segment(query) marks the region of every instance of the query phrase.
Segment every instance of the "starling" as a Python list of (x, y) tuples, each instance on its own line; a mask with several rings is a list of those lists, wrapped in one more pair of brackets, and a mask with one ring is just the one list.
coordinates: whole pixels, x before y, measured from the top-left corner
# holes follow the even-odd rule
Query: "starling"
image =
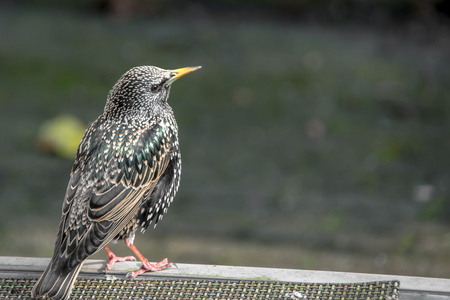
[(62, 215), (59, 226), (53, 256), (48, 266), (32, 290), (32, 298), (46, 297), (56, 299), (68, 299), (76, 278), (85, 260), (91, 255), (104, 248), (108, 256), (107, 270), (117, 261), (134, 260), (132, 256), (118, 257), (108, 248), (108, 243), (122, 239), (142, 262), (142, 268), (128, 275), (133, 278), (144, 272), (162, 270), (173, 266), (166, 259), (153, 265), (137, 250), (133, 243), (136, 230), (140, 228), (143, 232), (152, 222), (156, 224), (167, 210), (178, 189), (181, 171), (181, 158), (178, 139), (178, 128), (172, 110), (167, 101), (172, 83), (182, 76), (201, 67), (189, 67), (172, 70), (166, 70), (152, 66), (139, 66), (131, 69), (122, 76), (109, 92), (103, 114), (98, 117), (86, 131), (78, 148), (76, 157), (71, 173), (62, 208)]

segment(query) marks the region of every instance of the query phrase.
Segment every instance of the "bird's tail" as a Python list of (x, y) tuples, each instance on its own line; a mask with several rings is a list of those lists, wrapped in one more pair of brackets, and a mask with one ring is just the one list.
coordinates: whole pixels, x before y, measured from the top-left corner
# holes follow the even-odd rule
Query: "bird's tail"
[(64, 300), (68, 299), (72, 290), (74, 283), (81, 268), (83, 264), (83, 261), (73, 269), (66, 274), (62, 273), (60, 269), (56, 265), (55, 261), (52, 260), (38, 281), (37, 281), (32, 290), (31, 295), (33, 299), (38, 299), (41, 297), (47, 297), (56, 300)]

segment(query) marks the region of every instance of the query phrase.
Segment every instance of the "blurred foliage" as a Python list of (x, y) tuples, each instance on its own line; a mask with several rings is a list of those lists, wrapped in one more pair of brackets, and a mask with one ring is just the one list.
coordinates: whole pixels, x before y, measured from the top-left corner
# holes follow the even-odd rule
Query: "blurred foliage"
[[(182, 13), (191, 10), (205, 10), (209, 12), (215, 12), (221, 15), (236, 15), (243, 14), (255, 16), (264, 16), (286, 18), (290, 20), (303, 20), (325, 22), (349, 22), (362, 21), (380, 25), (390, 25), (401, 22), (408, 22), (412, 19), (432, 21), (437, 18), (448, 18), (450, 14), (450, 6), (446, 0), (426, 0), (422, 1), (412, 0), (291, 0), (206, 0), (185, 1), (181, 0), (143, 0), (139, 1), (129, 0), (48, 0), (39, 2), (47, 4), (109, 12), (123, 17), (173, 14), (175, 12)], [(23, 1), (28, 4), (34, 1)]]
[[(450, 215), (449, 128), (450, 37), (445, 12), (441, 1), (247, 1), (183, 2), (174, 1), (122, 1), (3, 2), (0, 18), (0, 127), (2, 138), (0, 145), (0, 238), (10, 241), (0, 246), (0, 255), (37, 255), (49, 257), (72, 161), (42, 154), (34, 146), (41, 125), (59, 115), (70, 114), (87, 124), (101, 113), (109, 90), (122, 73), (136, 65), (151, 64), (166, 68), (202, 65), (202, 70), (175, 83), (169, 100), (177, 116), (183, 159), (183, 174), (179, 195), (158, 230), (136, 238), (146, 252), (160, 254), (165, 251), (177, 261), (204, 263), (226, 263), (439, 276), (449, 276), (448, 220)], [(369, 16), (379, 10), (390, 11), (375, 22)], [(410, 12), (410, 17), (398, 18), (396, 10)], [(427, 5), (425, 18), (414, 9)], [(334, 9), (344, 17), (330, 18)], [(131, 8), (113, 8), (130, 2)], [(424, 197), (422, 191), (428, 186), (432, 187)], [(381, 6), (373, 11), (370, 4)], [(159, 243), (149, 242), (156, 237)]]
[(417, 238), (416, 235), (413, 233), (409, 233), (405, 235), (400, 239), (399, 238), (398, 248), (397, 252), (398, 251), (400, 255), (404, 255), (408, 252), (412, 251), (417, 241), (416, 242)]
[(334, 233), (338, 232), (341, 228), (343, 223), (347, 217), (346, 216), (344, 211), (340, 209), (336, 209), (338, 210), (332, 212), (327, 216), (323, 219), (323, 227), (325, 232), (329, 232)]
[(420, 215), (423, 219), (423, 220), (428, 221), (439, 219), (443, 220), (448, 221), (449, 214), (450, 210), (450, 201), (442, 196), (435, 198), (430, 201), (423, 206), (425, 207), (421, 210)]
[(86, 125), (77, 118), (73, 116), (65, 114), (63, 114), (45, 122), (41, 125), (37, 134), (36, 143), (37, 147), (43, 152), (52, 154), (73, 160), (75, 157), (77, 149), (86, 129)]

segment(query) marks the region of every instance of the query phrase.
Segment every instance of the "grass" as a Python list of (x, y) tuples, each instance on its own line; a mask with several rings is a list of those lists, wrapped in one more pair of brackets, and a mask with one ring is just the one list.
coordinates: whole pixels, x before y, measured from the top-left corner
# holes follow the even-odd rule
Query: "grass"
[[(39, 152), (35, 145), (39, 127), (48, 120), (63, 114), (72, 114), (87, 124), (101, 113), (109, 90), (122, 73), (135, 65), (152, 64), (167, 68), (202, 65), (203, 69), (176, 83), (169, 99), (178, 119), (183, 157), (183, 175), (180, 191), (169, 213), (154, 232), (138, 237), (145, 252), (161, 255), (165, 250), (180, 262), (217, 263), (372, 272), (387, 272), (414, 275), (449, 276), (450, 265), (447, 216), (449, 212), (448, 135), (450, 105), (448, 101), (450, 72), (446, 65), (449, 51), (447, 37), (437, 36), (432, 43), (425, 44), (413, 38), (366, 28), (333, 27), (267, 22), (263, 20), (239, 21), (226, 19), (175, 17), (118, 21), (105, 16), (62, 10), (16, 8), (0, 12), (0, 31), (2, 36), (0, 70), (0, 128), (2, 136), (0, 170), (0, 221), (1, 255), (31, 255), (50, 256), (62, 199), (72, 161)], [(413, 191), (420, 184), (430, 184), (436, 189), (427, 203), (414, 202)], [(427, 237), (448, 242), (433, 242), (431, 251), (425, 246)], [(212, 246), (206, 237), (216, 237)], [(190, 236), (189, 242), (182, 239), (182, 235)]]

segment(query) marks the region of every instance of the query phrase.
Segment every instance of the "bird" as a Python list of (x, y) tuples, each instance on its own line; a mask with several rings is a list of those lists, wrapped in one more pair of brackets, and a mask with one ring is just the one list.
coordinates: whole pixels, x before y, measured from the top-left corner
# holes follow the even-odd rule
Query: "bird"
[(143, 232), (153, 221), (155, 226), (162, 219), (178, 190), (181, 172), (181, 158), (178, 134), (178, 127), (172, 108), (167, 102), (173, 82), (186, 74), (198, 70), (200, 66), (168, 70), (153, 66), (139, 66), (131, 69), (122, 75), (109, 92), (103, 112), (87, 129), (79, 145), (65, 194), (53, 255), (47, 267), (32, 289), (31, 295), (35, 300), (43, 297), (58, 300), (64, 300), (69, 298), (75, 281), (85, 259), (104, 248), (109, 260), (105, 269), (110, 269), (115, 262), (130, 260), (135, 260), (134, 256), (118, 257), (109, 248), (108, 244), (113, 241), (123, 240), (139, 259), (142, 264), (141, 268), (128, 274), (132, 279), (145, 272), (164, 270), (173, 266), (166, 258), (158, 263), (152, 264), (141, 254), (134, 244), (135, 233), (139, 228)]

